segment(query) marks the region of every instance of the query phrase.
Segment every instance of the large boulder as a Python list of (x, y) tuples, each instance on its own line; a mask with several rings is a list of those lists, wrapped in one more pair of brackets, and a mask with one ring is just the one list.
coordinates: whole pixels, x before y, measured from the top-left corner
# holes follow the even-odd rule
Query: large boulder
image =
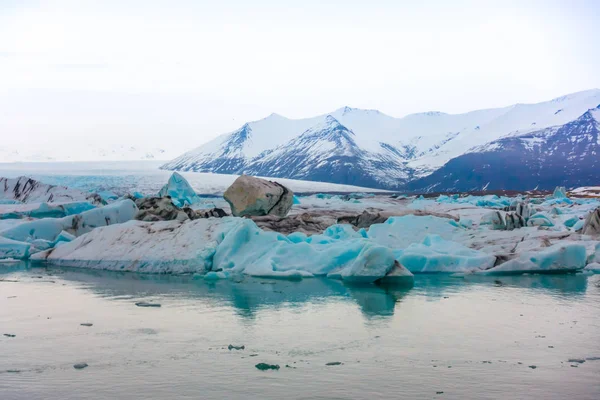
[(287, 215), (293, 204), (293, 192), (277, 182), (273, 182), (245, 175), (241, 175), (224, 193), (224, 198), (230, 205), (233, 216), (256, 216), (273, 215), (284, 217)]
[(589, 235), (600, 235), (600, 208), (597, 208), (588, 215), (583, 226), (582, 234)]

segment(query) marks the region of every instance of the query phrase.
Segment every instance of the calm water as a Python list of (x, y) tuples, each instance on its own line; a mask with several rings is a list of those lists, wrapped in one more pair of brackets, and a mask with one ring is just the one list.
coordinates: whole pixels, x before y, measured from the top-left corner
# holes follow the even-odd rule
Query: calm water
[[(15, 334), (15, 338), (0, 335), (0, 399), (300, 399), (600, 399), (600, 276), (527, 276), (515, 277), (462, 279), (443, 276), (417, 276), (414, 289), (384, 289), (376, 287), (349, 287), (332, 280), (311, 279), (298, 282), (247, 279), (241, 282), (222, 281), (211, 284), (187, 277), (164, 277), (77, 270), (27, 268), (0, 264), (0, 334)], [(282, 367), (276, 371), (259, 371), (254, 366), (261, 361)], [(140, 308), (134, 304), (140, 301), (159, 302), (162, 308)], [(78, 371), (72, 366), (81, 361), (90, 365)], [(229, 344), (246, 346), (244, 350), (227, 350)], [(589, 359), (584, 363), (567, 362), (570, 358)], [(79, 325), (93, 322), (91, 328)], [(342, 365), (327, 366), (332, 361)]]

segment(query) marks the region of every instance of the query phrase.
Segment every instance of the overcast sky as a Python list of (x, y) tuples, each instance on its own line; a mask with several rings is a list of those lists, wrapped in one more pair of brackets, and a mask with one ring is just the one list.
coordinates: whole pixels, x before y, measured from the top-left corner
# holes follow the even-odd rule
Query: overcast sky
[(250, 119), (258, 119), (274, 112), (290, 117), (304, 117), (324, 113), (345, 106), (377, 109), (394, 116), (431, 110), (458, 113), (476, 109), (547, 100), (571, 92), (600, 87), (600, 49), (597, 24), (600, 7), (599, 1), (486, 1), (446, 0), (400, 1), (254, 0), (250, 1), (154, 0), (52, 1), (0, 0), (0, 109), (0, 136), (13, 147), (17, 142), (6, 133), (17, 133), (21, 141), (36, 141), (43, 136), (106, 134), (110, 138), (111, 132), (94, 130), (97, 123), (110, 121), (115, 139), (126, 132), (127, 139), (147, 137), (160, 141), (161, 134), (187, 141), (184, 148), (191, 148)]

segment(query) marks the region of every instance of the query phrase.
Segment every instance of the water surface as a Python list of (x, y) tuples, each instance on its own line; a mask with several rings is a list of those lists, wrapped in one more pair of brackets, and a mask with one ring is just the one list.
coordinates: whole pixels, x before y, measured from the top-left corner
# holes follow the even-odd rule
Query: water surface
[[(440, 275), (419, 275), (412, 289), (346, 286), (337, 280), (307, 279), (298, 282), (247, 278), (239, 282), (223, 281), (212, 283), (190, 278), (66, 269), (29, 268), (23, 264), (14, 266), (0, 265), (0, 399), (254, 399), (438, 399), (599, 399), (600, 391), (600, 277), (582, 275), (456, 278)], [(280, 365), (277, 371), (259, 371), (254, 365), (261, 362)], [(141, 301), (161, 303), (161, 308), (141, 308), (134, 304)], [(72, 367), (79, 361), (90, 365), (81, 371)], [(245, 346), (245, 350), (229, 350), (228, 345)], [(581, 358), (585, 363), (567, 361)], [(342, 365), (325, 365), (336, 361)]]

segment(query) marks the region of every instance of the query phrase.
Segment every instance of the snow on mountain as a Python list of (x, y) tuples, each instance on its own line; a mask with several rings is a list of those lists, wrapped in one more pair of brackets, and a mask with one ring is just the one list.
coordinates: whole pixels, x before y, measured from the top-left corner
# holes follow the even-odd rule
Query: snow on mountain
[(399, 188), (412, 179), (427, 176), (450, 160), (468, 152), (472, 148), (486, 144), (505, 136), (518, 135), (564, 124), (575, 119), (587, 110), (600, 104), (600, 89), (594, 89), (565, 96), (546, 102), (534, 104), (521, 104), (495, 109), (480, 110), (455, 115), (438, 112), (412, 114), (402, 118), (395, 118), (374, 110), (366, 110), (344, 107), (327, 114), (310, 118), (293, 120), (274, 114), (262, 120), (246, 123), (238, 130), (221, 136), (163, 165), (164, 169), (232, 174), (251, 173), (269, 176), (323, 181), (346, 184), (357, 184), (392, 189)]
[(565, 124), (518, 135), (510, 135), (489, 143), (473, 148), (467, 153), (453, 159), (429, 176), (410, 182), (407, 186), (409, 190), (431, 192), (448, 191), (497, 190), (501, 189), (522, 190), (537, 188), (542, 189), (551, 189), (557, 186), (587, 186), (600, 183), (600, 105), (596, 108), (590, 109), (578, 118)]
[(397, 162), (397, 155), (392, 151), (370, 152), (357, 144), (357, 135), (339, 122), (335, 117), (328, 115), (325, 120), (308, 129), (303, 133), (285, 144), (265, 153), (258, 159), (246, 165), (244, 171), (249, 174), (256, 175), (274, 174), (288, 178), (321, 181), (327, 181), (333, 176), (347, 184), (369, 187), (381, 187), (386, 185), (390, 179), (405, 180), (406, 176), (403, 171), (403, 166)]
[(471, 148), (485, 144), (507, 135), (521, 134), (535, 131), (552, 126), (562, 125), (577, 118), (587, 110), (596, 107), (600, 102), (600, 89), (594, 89), (560, 97), (547, 102), (532, 104), (518, 104), (505, 108), (491, 111), (502, 111), (495, 115), (493, 112), (486, 115), (485, 121), (475, 122), (478, 118), (474, 118), (469, 121), (470, 125), (465, 124), (464, 128), (459, 131), (455, 138), (436, 149), (410, 162), (409, 166), (418, 171), (416, 176), (423, 176), (439, 168), (451, 159), (464, 153)]

